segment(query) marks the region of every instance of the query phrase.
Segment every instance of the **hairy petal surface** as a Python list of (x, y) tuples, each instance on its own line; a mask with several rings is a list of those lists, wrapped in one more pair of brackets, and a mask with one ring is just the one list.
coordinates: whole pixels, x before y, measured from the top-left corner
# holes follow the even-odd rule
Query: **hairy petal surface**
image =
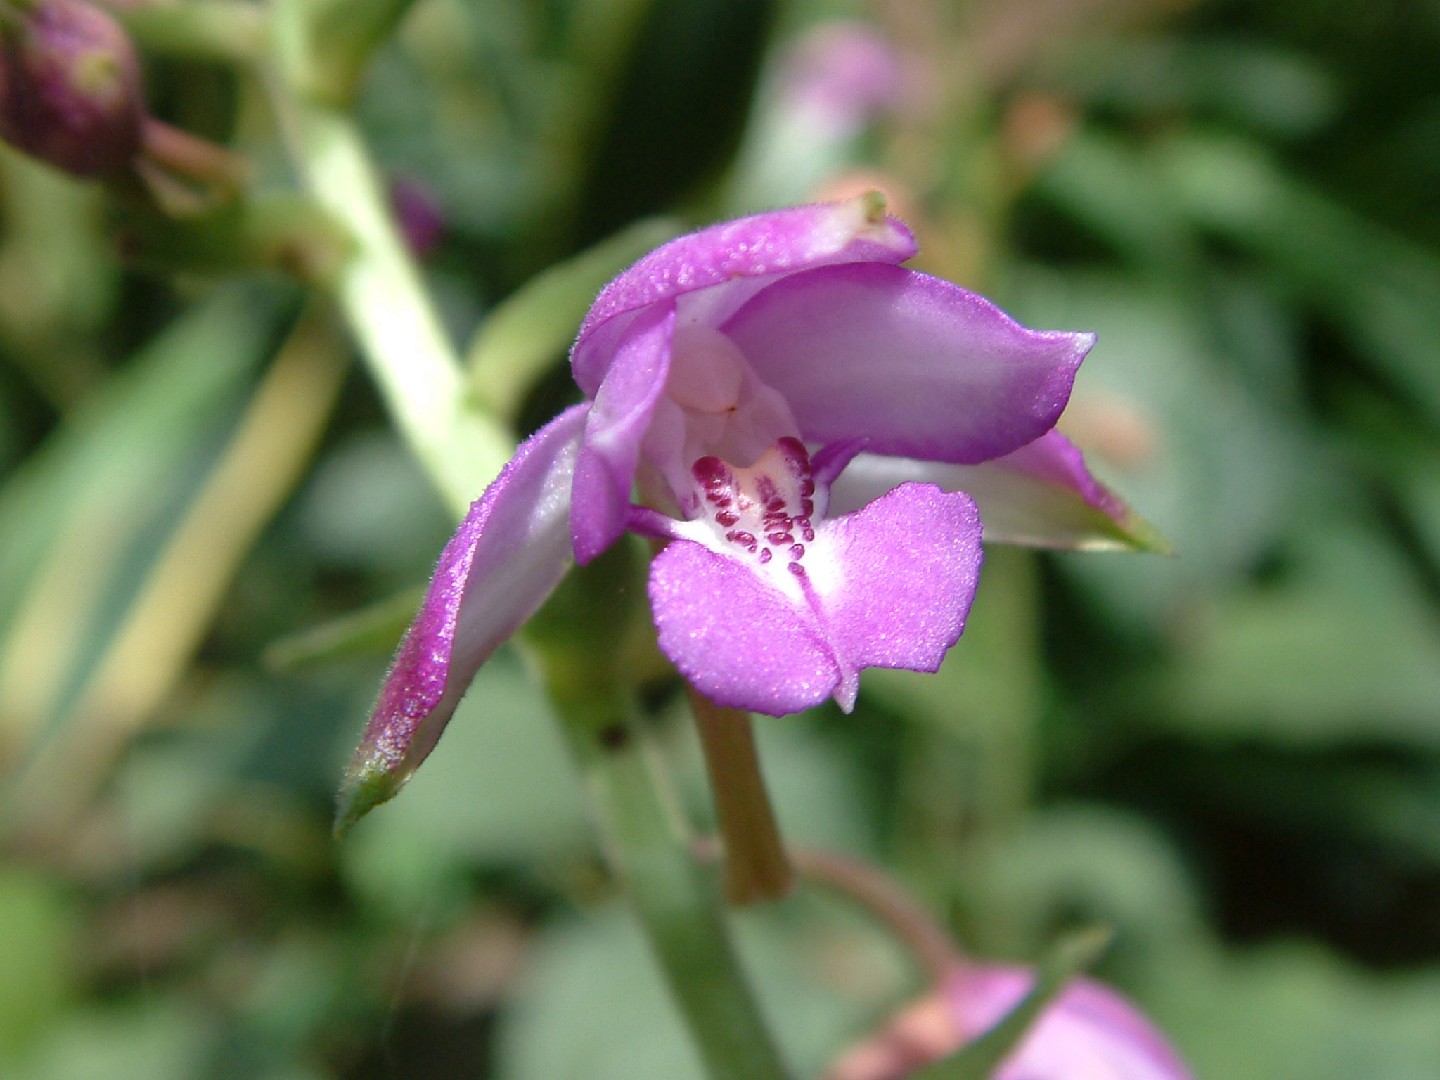
[(586, 394), (594, 396), (615, 353), (616, 343), (634, 313), (656, 303), (717, 287), (744, 286), (747, 281), (776, 277), (829, 264), (859, 262), (899, 263), (913, 256), (918, 248), (904, 223), (885, 215), (877, 197), (863, 197), (842, 203), (818, 204), (777, 210), (718, 224), (678, 238), (656, 249), (613, 280), (601, 292), (582, 325), (571, 357), (575, 379)]
[(836, 519), (827, 528), (839, 550), (839, 560), (851, 576), (823, 601), (837, 642), (856, 667), (879, 667), (934, 672), (960, 637), (978, 581), (982, 559), (980, 518), (974, 501), (965, 493), (945, 492), (930, 484), (903, 484), (856, 512)]
[(652, 562), (649, 589), (661, 649), (695, 687), (718, 704), (778, 716), (797, 712), (823, 701), (841, 681), (841, 669), (825, 633), (807, 606), (782, 592), (742, 562), (693, 541), (681, 540), (670, 543)]
[(570, 493), (576, 458), (589, 406), (571, 407), (521, 445), (503, 471), (474, 504), (442, 554), (421, 607), (400, 646), (342, 787), (336, 828), (344, 830), (367, 811), (392, 797), (431, 751), (478, 668), (544, 602), (569, 565), (571, 550), (569, 519)]
[(687, 539), (669, 544), (651, 564), (650, 592), (661, 649), (696, 688), (721, 705), (775, 715), (797, 712), (833, 696), (847, 712), (854, 705), (860, 669), (875, 665), (933, 672), (960, 636), (978, 578), (980, 562), (980, 525), (973, 501), (961, 494), (945, 493), (931, 485), (905, 485), (854, 514), (817, 524), (818, 536), (805, 557), (806, 575), (791, 582), (760, 571), (754, 564)]
[(1017, 451), (979, 465), (963, 466), (868, 454), (857, 456), (832, 488), (832, 505), (838, 514), (860, 507), (902, 483), (914, 481), (935, 483), (947, 491), (962, 490), (973, 496), (979, 506), (986, 541), (1067, 550), (1125, 550), (1170, 553), (1170, 545), (1158, 531), (1090, 473), (1080, 450), (1056, 430)]
[(667, 383), (675, 324), (674, 303), (664, 302), (646, 309), (629, 325), (586, 419), (583, 442), (576, 462), (571, 517), (575, 557), (583, 564), (593, 559), (618, 538), (624, 530), (642, 444)]
[(719, 328), (739, 346), (760, 379), (788, 399), (807, 443), (823, 443), (864, 436), (870, 452), (971, 465), (1012, 452), (1050, 431), (1068, 400), (1076, 370), (1093, 343), (1094, 335), (1027, 330), (983, 298), (942, 280), (896, 266), (871, 263), (824, 267), (788, 276), (757, 293)]

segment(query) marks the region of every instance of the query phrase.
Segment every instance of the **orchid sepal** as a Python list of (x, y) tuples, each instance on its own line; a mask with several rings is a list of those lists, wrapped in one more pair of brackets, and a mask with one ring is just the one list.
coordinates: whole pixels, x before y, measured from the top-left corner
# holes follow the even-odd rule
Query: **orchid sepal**
[(588, 408), (582, 405), (567, 410), (522, 444), (516, 454), (471, 509), (442, 554), (422, 605), (399, 647), (341, 788), (336, 820), (336, 833), (343, 833), (367, 812), (395, 795), (435, 745), (477, 670), (543, 603), (570, 565), (569, 492)]
[(832, 504), (839, 513), (861, 506), (903, 482), (932, 482), (947, 490), (964, 490), (975, 499), (980, 509), (985, 541), (1063, 551), (1123, 551), (1169, 555), (1175, 551), (1163, 533), (1090, 472), (1079, 449), (1058, 431), (1052, 431), (1015, 452), (977, 465), (957, 465), (862, 453), (837, 482), (832, 493)]

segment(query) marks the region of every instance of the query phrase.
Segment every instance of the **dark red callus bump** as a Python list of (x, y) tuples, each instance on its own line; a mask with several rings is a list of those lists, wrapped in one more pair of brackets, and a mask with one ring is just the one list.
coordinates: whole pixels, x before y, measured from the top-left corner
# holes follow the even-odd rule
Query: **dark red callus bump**
[(703, 509), (725, 541), (741, 552), (754, 556), (763, 566), (782, 554), (793, 574), (805, 576), (800, 563), (806, 553), (805, 543), (814, 542), (816, 534), (813, 525), (815, 487), (808, 453), (798, 439), (782, 438), (749, 468), (737, 469), (715, 456), (700, 457), (692, 466), (692, 474), (703, 495)]

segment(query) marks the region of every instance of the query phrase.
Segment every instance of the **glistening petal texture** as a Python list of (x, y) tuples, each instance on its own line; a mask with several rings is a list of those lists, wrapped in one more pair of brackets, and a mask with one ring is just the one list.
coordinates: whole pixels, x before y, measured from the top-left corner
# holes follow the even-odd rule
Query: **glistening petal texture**
[(691, 541), (671, 542), (653, 561), (648, 585), (661, 650), (699, 691), (720, 705), (779, 716), (797, 712), (822, 702), (842, 679), (831, 648), (808, 606), (785, 595), (745, 564)]
[(571, 518), (575, 556), (583, 565), (600, 554), (623, 533), (642, 442), (668, 377), (675, 322), (674, 303), (666, 301), (646, 309), (628, 327), (586, 420), (583, 442), (576, 464)]
[(976, 585), (981, 560), (979, 520), (972, 500), (963, 494), (945, 493), (930, 485), (906, 485), (851, 516), (823, 523), (805, 563), (811, 573), (806, 586), (787, 593), (776, 586), (748, 559), (732, 558), (690, 541), (675, 541), (657, 556), (651, 571), (650, 592), (661, 649), (696, 688), (721, 705), (781, 716), (816, 705), (831, 695), (848, 712), (854, 705), (860, 669), (877, 666), (933, 672), (960, 636)]
[(572, 476), (588, 408), (576, 405), (524, 442), (499, 476), (474, 504), (441, 556), (420, 611), (404, 637), (347, 774), (341, 794), (338, 827), (346, 827), (370, 809), (391, 797), (432, 749), (478, 668), (546, 599), (570, 563), (571, 541), (568, 516)]
[(627, 316), (658, 302), (718, 286), (791, 273), (827, 264), (855, 262), (900, 263), (916, 254), (915, 240), (904, 223), (884, 215), (877, 202), (864, 198), (842, 203), (820, 204), (783, 209), (718, 224), (678, 238), (657, 248), (604, 287), (582, 324), (571, 358), (575, 379), (586, 394), (595, 395), (614, 353), (616, 341), (628, 323)]
[(966, 491), (979, 505), (985, 541), (1070, 550), (1133, 550), (1169, 552), (1169, 545), (1159, 533), (1089, 472), (1080, 451), (1056, 430), (1017, 451), (980, 465), (962, 466), (869, 454), (858, 455), (835, 483), (831, 492), (831, 510), (839, 514), (858, 508), (906, 481), (933, 482), (948, 491)]
[[(997, 1072), (996, 1080), (1145, 1080), (1190, 1080), (1189, 1070), (1151, 1023), (1121, 995), (1097, 982), (1084, 978), (1073, 981), (1052, 1003)], [(956, 973), (946, 985), (946, 994), (963, 1038), (967, 1041), (984, 1033), (1015, 1006), (1034, 983), (1035, 974), (1020, 967), (971, 967)]]
[(974, 501), (965, 494), (944, 492), (932, 485), (904, 484), (854, 513), (837, 519), (827, 527), (845, 574), (842, 586), (822, 600), (833, 638), (842, 655), (856, 668), (881, 667), (933, 672), (960, 637), (977, 585), (982, 560), (980, 519)]
[(870, 452), (971, 465), (1010, 453), (1050, 431), (1068, 400), (1077, 368), (1095, 340), (1088, 334), (1031, 331), (1015, 322), (988, 301), (951, 283), (899, 267), (880, 264), (827, 266), (789, 276), (761, 290), (719, 328), (744, 352), (759, 378), (788, 399), (806, 441), (814, 444), (864, 436)]

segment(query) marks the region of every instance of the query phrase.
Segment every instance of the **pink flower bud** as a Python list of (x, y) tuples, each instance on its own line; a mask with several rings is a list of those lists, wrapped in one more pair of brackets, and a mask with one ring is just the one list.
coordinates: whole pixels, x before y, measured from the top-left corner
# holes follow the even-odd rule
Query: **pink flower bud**
[(110, 16), (80, 0), (40, 0), (18, 14), (9, 13), (0, 28), (0, 135), (19, 149), (74, 175), (92, 177), (122, 170), (139, 152), (145, 115), (138, 57), (126, 34)]

